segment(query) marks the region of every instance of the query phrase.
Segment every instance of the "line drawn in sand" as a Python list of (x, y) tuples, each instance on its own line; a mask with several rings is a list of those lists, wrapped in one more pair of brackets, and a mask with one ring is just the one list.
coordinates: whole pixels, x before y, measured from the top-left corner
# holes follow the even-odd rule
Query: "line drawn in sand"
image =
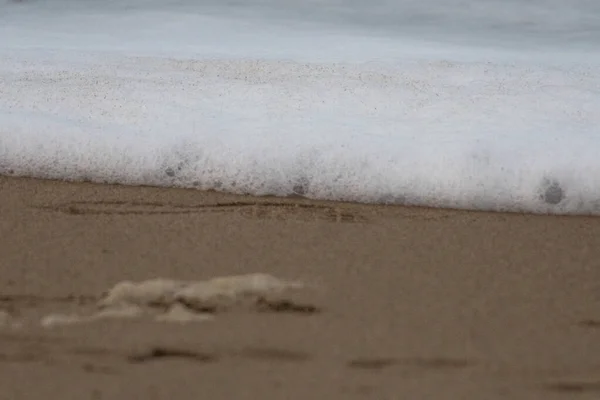
[(212, 204), (186, 205), (155, 202), (125, 201), (73, 201), (50, 206), (38, 206), (34, 208), (73, 215), (162, 215), (228, 213), (234, 213), (248, 218), (265, 220), (269, 219), (305, 221), (324, 221), (342, 223), (351, 223), (368, 222), (366, 217), (348, 208), (331, 206), (299, 203), (283, 202), (251, 201), (227, 202)]

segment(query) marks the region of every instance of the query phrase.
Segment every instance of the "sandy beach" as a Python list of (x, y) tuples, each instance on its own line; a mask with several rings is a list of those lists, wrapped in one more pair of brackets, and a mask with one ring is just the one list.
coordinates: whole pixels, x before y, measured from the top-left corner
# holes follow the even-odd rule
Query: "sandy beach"
[[(598, 399), (600, 395), (600, 219), (471, 212), (319, 202), (297, 199), (250, 198), (201, 191), (69, 183), (0, 177), (0, 309), (4, 314), (0, 336), (0, 399), (283, 399)], [(86, 323), (41, 327), (40, 319), (51, 313), (92, 313), (103, 293), (122, 280), (138, 281), (160, 277), (187, 281), (259, 272), (310, 283), (310, 287), (284, 295), (280, 306), (218, 312), (211, 321), (186, 323), (162, 322), (140, 318), (113, 318)]]

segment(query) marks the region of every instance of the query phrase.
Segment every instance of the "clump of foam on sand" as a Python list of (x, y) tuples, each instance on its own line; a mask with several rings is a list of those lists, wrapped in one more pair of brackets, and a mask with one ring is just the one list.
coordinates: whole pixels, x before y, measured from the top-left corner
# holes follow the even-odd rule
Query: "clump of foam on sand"
[(162, 278), (158, 278), (139, 282), (123, 281), (118, 283), (105, 294), (104, 298), (99, 301), (98, 305), (101, 307), (111, 307), (123, 305), (133, 305), (154, 307), (163, 306), (168, 306), (174, 302), (176, 294), (190, 284), (190, 282), (169, 280)]
[(193, 311), (181, 304), (174, 304), (169, 308), (167, 312), (160, 314), (155, 317), (155, 320), (159, 322), (177, 322), (184, 323), (197, 321), (199, 322), (212, 320), (214, 318), (212, 315), (205, 313), (200, 313)]
[(212, 320), (214, 313), (228, 310), (232, 308), (256, 305), (259, 301), (290, 289), (300, 289), (306, 286), (300, 282), (283, 280), (267, 274), (256, 273), (252, 274), (219, 277), (203, 281), (182, 281), (159, 278), (139, 282), (125, 281), (118, 283), (104, 294), (97, 304), (99, 310), (91, 315), (53, 314), (44, 317), (41, 322), (42, 326), (49, 327), (95, 321), (108, 318), (132, 318), (153, 315), (156, 321), (167, 322), (187, 322)]
[(45, 327), (50, 327), (60, 325), (67, 325), (71, 324), (96, 321), (97, 320), (112, 318), (133, 318), (141, 316), (144, 314), (143, 308), (133, 305), (122, 305), (124, 306), (112, 308), (103, 309), (91, 315), (63, 314), (50, 314), (41, 319), (41, 325)]

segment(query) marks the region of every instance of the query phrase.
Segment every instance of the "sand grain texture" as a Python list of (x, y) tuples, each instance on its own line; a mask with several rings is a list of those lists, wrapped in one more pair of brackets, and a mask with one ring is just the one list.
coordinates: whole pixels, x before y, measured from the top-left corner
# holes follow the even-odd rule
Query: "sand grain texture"
[[(0, 177), (0, 311), (0, 376), (0, 399), (128, 399), (132, 398), (291, 399), (598, 399), (600, 392), (600, 219), (498, 214), (330, 203), (293, 199), (252, 198), (194, 191), (78, 184)], [(314, 284), (314, 290), (302, 290), (261, 303), (256, 308), (219, 313), (207, 323), (193, 324), (169, 323), (152, 319), (109, 318), (81, 324), (43, 328), (38, 321), (48, 313), (90, 313), (105, 291), (120, 281), (140, 281), (161, 277), (182, 281), (261, 272)], [(186, 317), (188, 309), (175, 309), (174, 319)], [(17, 330), (6, 326), (15, 318), (24, 323)]]

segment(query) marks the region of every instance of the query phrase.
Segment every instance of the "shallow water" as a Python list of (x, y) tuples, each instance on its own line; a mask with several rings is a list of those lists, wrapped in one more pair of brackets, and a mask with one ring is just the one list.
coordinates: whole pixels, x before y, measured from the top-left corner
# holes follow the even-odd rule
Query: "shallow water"
[(584, 214), (600, 214), (600, 112), (600, 4), (592, 1), (384, 1), (225, 2), (209, 1), (61, 1), (26, 1), (0, 4), (0, 173), (51, 178), (202, 188), (260, 195), (300, 195), (312, 198), (494, 210)]

